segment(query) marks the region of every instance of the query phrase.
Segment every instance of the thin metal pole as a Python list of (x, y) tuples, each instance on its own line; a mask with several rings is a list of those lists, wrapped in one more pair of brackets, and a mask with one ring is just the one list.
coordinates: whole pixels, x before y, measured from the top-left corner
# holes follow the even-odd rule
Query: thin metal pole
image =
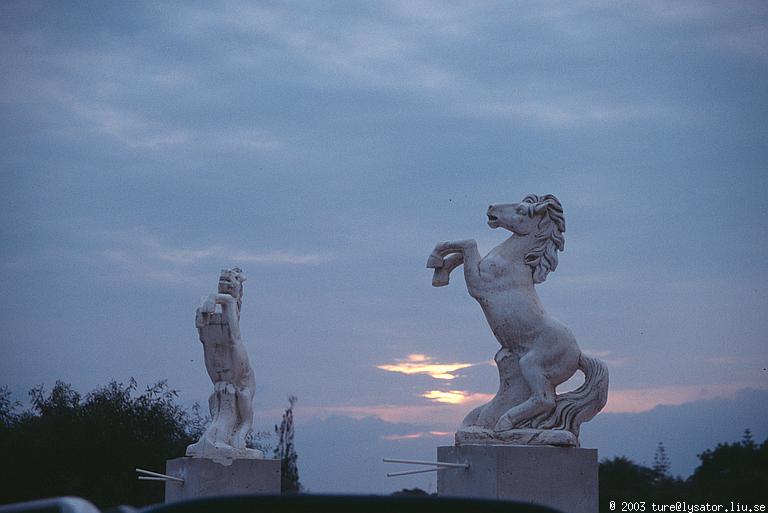
[(138, 476), (138, 479), (141, 480), (161, 481), (166, 482), (164, 481), (169, 481), (165, 478), (162, 478), (146, 476)]
[(437, 462), (430, 461), (412, 460), (403, 460), (399, 459), (383, 458), (383, 462), (394, 463), (414, 464), (421, 465), (430, 465), (439, 467), (454, 468), (465, 468), (465, 469), (470, 467), (469, 463), (459, 463)]
[[(184, 479), (154, 472), (142, 469), (136, 468), (135, 471), (139, 473), (154, 477), (159, 478), (166, 480), (174, 481), (183, 483)], [(139, 478), (141, 479), (141, 475)]]
[(405, 471), (398, 472), (386, 473), (387, 477), (391, 477), (422, 473), (433, 472), (440, 470), (440, 468), (428, 468), (430, 469), (425, 469)]

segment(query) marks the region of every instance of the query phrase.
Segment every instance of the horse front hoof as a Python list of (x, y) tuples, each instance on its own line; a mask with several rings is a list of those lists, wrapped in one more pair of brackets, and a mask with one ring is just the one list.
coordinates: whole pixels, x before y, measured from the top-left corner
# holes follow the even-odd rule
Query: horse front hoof
[(444, 259), (441, 257), (433, 254), (429, 256), (426, 266), (428, 268), (438, 269), (443, 267), (444, 263)]
[(445, 286), (449, 284), (449, 274), (436, 270), (433, 277), (432, 282), (432, 286), (436, 287), (440, 287)]

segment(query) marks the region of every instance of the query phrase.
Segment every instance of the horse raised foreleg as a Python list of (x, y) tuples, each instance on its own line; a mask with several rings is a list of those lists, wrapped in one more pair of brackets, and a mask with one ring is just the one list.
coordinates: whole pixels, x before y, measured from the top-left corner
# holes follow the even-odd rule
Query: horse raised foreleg
[(215, 293), (202, 298), (201, 303), (196, 312), (196, 328), (202, 328), (209, 323), (211, 314), (215, 313)]
[(443, 262), (441, 267), (435, 268), (432, 281), (432, 286), (439, 287), (448, 285), (450, 274), (454, 269), (463, 263), (464, 259), (463, 254), (457, 253), (442, 259)]
[[(471, 239), (450, 241), (438, 243), (428, 259), (427, 268), (440, 269), (449, 266), (447, 273), (439, 273), (436, 271), (433, 281), (433, 286), (441, 286), (447, 284), (447, 274), (463, 262), (464, 268), (465, 279), (470, 292), (474, 284), (479, 282), (480, 277), (479, 272), (479, 263), (481, 258), (477, 248), (476, 240)], [(461, 256), (461, 260), (453, 259), (450, 257), (444, 258), (453, 253)]]
[(467, 240), (450, 241), (442, 242), (437, 244), (430, 255), (427, 264), (427, 268), (439, 268), (444, 266), (444, 257), (453, 253), (458, 253), (466, 256), (469, 254), (477, 254), (479, 261), (479, 256), (476, 243), (473, 239), (465, 239)]
[(228, 294), (218, 293), (210, 296), (215, 302), (216, 304), (220, 304), (222, 309), (222, 315), (229, 327), (233, 340), (240, 340), (239, 320), (239, 313), (237, 309), (237, 300), (232, 296)]
[(465, 282), (469, 293), (474, 297), (473, 291), (480, 282), (480, 275), (479, 266), (481, 259), (475, 240), (468, 240), (463, 252), (464, 258), (464, 268)]

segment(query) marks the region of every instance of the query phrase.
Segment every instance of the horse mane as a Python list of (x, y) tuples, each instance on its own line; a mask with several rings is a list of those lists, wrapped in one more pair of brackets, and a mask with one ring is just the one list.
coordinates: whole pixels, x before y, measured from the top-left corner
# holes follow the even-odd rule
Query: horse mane
[(541, 217), (538, 226), (539, 231), (535, 237), (534, 245), (525, 256), (525, 263), (533, 269), (533, 280), (536, 284), (544, 282), (549, 273), (555, 271), (558, 264), (557, 251), (564, 251), (564, 242), (565, 222), (562, 205), (556, 197), (550, 194), (539, 197), (538, 195), (530, 194), (525, 197), (522, 202), (528, 204), (528, 215)]

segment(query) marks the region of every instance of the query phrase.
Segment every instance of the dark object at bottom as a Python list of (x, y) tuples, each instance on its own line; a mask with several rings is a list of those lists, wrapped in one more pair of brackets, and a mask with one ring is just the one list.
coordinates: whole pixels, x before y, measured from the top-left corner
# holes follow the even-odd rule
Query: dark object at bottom
[(0, 505), (0, 513), (99, 513), (98, 508), (89, 502), (79, 497), (55, 497), (30, 501)]
[(306, 495), (299, 494), (276, 496), (241, 496), (209, 497), (149, 507), (139, 510), (139, 513), (314, 513), (322, 511), (368, 513), (517, 513), (560, 513), (556, 510), (548, 507), (516, 502), (472, 499), (429, 497), (330, 495)]
[[(126, 506), (120, 506), (104, 510), (109, 513), (315, 513), (325, 511), (337, 513), (349, 512), (362, 513), (561, 513), (551, 508), (518, 502), (424, 496), (304, 495), (252, 495), (209, 497), (188, 500), (136, 509)], [(83, 499), (72, 497), (55, 498), (0, 506), (0, 513), (100, 513), (96, 507)]]

